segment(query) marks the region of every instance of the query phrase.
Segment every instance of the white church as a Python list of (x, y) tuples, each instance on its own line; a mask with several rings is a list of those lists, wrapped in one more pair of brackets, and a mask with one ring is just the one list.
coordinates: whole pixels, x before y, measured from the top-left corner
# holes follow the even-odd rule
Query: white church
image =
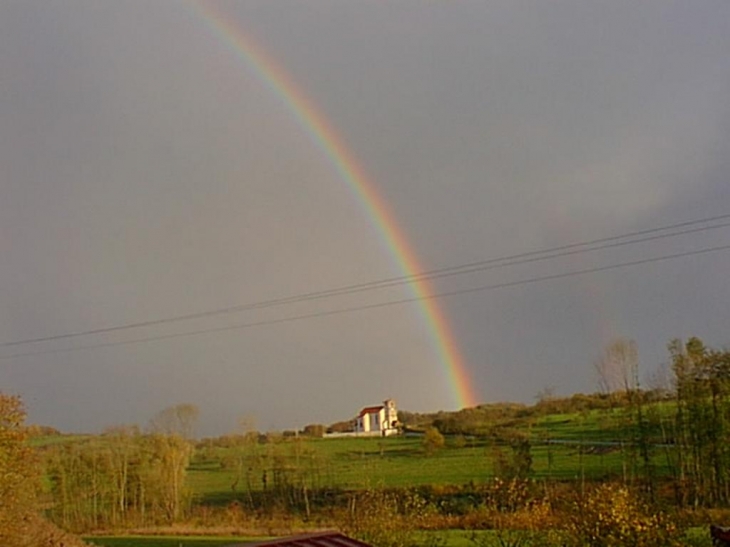
[(387, 436), (399, 433), (396, 425), (398, 425), (397, 411), (394, 399), (386, 399), (382, 405), (366, 407), (362, 409), (356, 418), (355, 427), (355, 432), (357, 435), (370, 436)]

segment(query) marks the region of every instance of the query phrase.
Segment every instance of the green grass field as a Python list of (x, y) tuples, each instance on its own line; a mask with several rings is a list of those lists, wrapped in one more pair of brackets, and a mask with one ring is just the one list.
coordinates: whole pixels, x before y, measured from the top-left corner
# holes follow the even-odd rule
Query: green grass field
[[(274, 493), (323, 489), (314, 504), (338, 500), (338, 492), (377, 488), (458, 486), (486, 484), (495, 477), (495, 465), (500, 453), (508, 460), (513, 453), (508, 440), (526, 436), (530, 440), (531, 478), (537, 481), (550, 480), (568, 481), (618, 479), (634, 465), (640, 465), (638, 450), (624, 448), (637, 435), (628, 428), (624, 409), (519, 417), (509, 416), (502, 422), (485, 427), (483, 436), (446, 436), (444, 447), (427, 454), (421, 437), (356, 438), (352, 437), (324, 438), (271, 436), (266, 439), (224, 438), (198, 443), (185, 479), (192, 496), (192, 505), (225, 506), (232, 502), (247, 502), (250, 488), (252, 503), (276, 499), (258, 494), (267, 488)], [(258, 538), (194, 536), (99, 536), (85, 538), (91, 544), (108, 547), (212, 547), (263, 540)], [(442, 530), (437, 532), (418, 532), (423, 537), (419, 544), (437, 547), (484, 547), (519, 541), (519, 537), (496, 537), (503, 532), (485, 531)], [(660, 428), (656, 425), (649, 432), (651, 462), (656, 476), (668, 474), (668, 459), (674, 455), (674, 447), (663, 443)], [(69, 436), (33, 440), (35, 445), (52, 451), (58, 443), (105, 444), (105, 437)], [(688, 545), (710, 545), (706, 529), (699, 530), (687, 541)], [(661, 403), (646, 411), (668, 419), (673, 411), (671, 404)], [(277, 481), (283, 481), (283, 490), (275, 490)]]
[[(275, 469), (284, 470), (292, 481), (305, 481), (309, 487), (354, 490), (383, 487), (440, 486), (487, 482), (494, 477), (495, 451), (500, 450), (509, 457), (510, 446), (496, 447), (489, 437), (447, 437), (445, 447), (427, 456), (420, 437), (356, 438), (300, 438), (283, 438), (267, 443), (245, 443), (241, 446), (223, 447), (201, 444), (196, 451), (186, 478), (195, 503), (224, 504), (241, 499), (248, 491), (261, 492), (266, 480), (271, 487)], [(512, 417), (501, 425), (529, 436), (531, 442), (532, 478), (539, 480), (592, 480), (620, 476), (627, 461), (618, 442), (631, 438), (622, 425), (622, 409), (612, 411), (598, 410), (581, 413), (567, 413), (521, 418)], [(662, 445), (659, 431), (650, 431), (651, 439), (656, 445), (651, 451), (653, 465), (658, 476), (667, 471), (667, 457), (672, 455), (673, 447)], [(34, 446), (50, 448), (61, 443), (105, 442), (103, 437), (58, 435), (33, 439)], [(657, 403), (649, 411), (669, 417), (674, 408), (671, 404)]]
[[(455, 439), (447, 439), (446, 446), (429, 456), (424, 452), (421, 438), (391, 437), (387, 438), (348, 438), (287, 440), (271, 445), (257, 445), (246, 448), (211, 448), (199, 453), (189, 470), (188, 483), (198, 500), (208, 503), (223, 503), (237, 498), (250, 487), (254, 492), (264, 489), (264, 462), (276, 462), (283, 468), (300, 471), (314, 487), (328, 487), (350, 490), (380, 487), (396, 487), (430, 485), (460, 485), (487, 481), (494, 476), (493, 464), (495, 448), (491, 442), (483, 439), (467, 439), (465, 446), (456, 446)], [(532, 477), (538, 480), (549, 479), (565, 480), (606, 478), (620, 476), (625, 461), (614, 432), (598, 430), (594, 417), (557, 415), (533, 425), (531, 431)], [(658, 447), (652, 448), (652, 462), (659, 475), (665, 470), (667, 453), (672, 447)], [(498, 448), (508, 455), (511, 448), (505, 446)]]
[(36, 448), (42, 448), (67, 443), (75, 443), (84, 441), (92, 438), (92, 435), (80, 434), (66, 434), (62, 435), (45, 435), (31, 438), (29, 444)]

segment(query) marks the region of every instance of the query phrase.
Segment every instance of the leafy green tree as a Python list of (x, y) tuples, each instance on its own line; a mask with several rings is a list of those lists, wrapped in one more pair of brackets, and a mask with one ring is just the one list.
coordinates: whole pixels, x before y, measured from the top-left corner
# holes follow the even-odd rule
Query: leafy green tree
[(730, 352), (711, 350), (699, 338), (693, 337), (683, 344), (680, 340), (673, 340), (669, 346), (676, 387), (676, 403), (675, 430), (678, 475), (676, 491), (679, 504), (714, 505), (730, 502), (730, 452), (726, 440), (730, 434)]
[[(504, 480), (526, 479), (531, 475), (533, 461), (531, 449), (531, 444), (528, 436), (522, 432), (511, 430), (506, 430), (499, 432), (495, 432), (495, 443), (492, 449), (493, 466), (497, 477)], [(499, 446), (505, 444), (510, 447), (509, 453), (507, 453)]]
[(166, 522), (173, 523), (181, 517), (189, 499), (189, 492), (185, 484), (186, 471), (189, 464), (193, 449), (190, 443), (181, 437), (174, 435), (154, 435), (146, 439), (145, 448), (148, 453), (148, 459), (147, 463), (148, 471), (145, 475), (145, 481), (148, 498), (157, 515), (161, 515)]
[(444, 436), (434, 427), (430, 427), (425, 430), (425, 433), (423, 439), (423, 446), (425, 451), (429, 456), (445, 446), (445, 441)]

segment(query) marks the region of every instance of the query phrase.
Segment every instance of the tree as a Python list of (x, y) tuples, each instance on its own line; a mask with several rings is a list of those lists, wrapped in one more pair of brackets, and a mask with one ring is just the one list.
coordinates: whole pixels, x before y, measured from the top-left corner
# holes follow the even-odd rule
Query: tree
[(605, 393), (611, 394), (622, 389), (627, 392), (637, 387), (638, 379), (638, 353), (636, 341), (619, 338), (608, 344), (599, 358), (594, 364), (599, 377), (599, 388)]
[(726, 503), (730, 498), (730, 452), (725, 441), (730, 433), (730, 352), (713, 350), (706, 347), (700, 339), (693, 337), (683, 344), (680, 340), (673, 340), (669, 345), (676, 386), (676, 404), (675, 429), (678, 475), (678, 502), (699, 505)]
[(154, 433), (166, 435), (178, 435), (185, 439), (192, 439), (199, 416), (199, 409), (196, 405), (188, 403), (182, 403), (180, 404), (166, 408), (156, 414), (150, 422), (150, 430)]
[(130, 489), (130, 480), (132, 473), (132, 462), (137, 455), (138, 449), (137, 437), (139, 433), (136, 427), (117, 426), (106, 430), (104, 434), (106, 440), (108, 455), (108, 470), (113, 488), (114, 503), (112, 511), (112, 522), (116, 521), (115, 516), (124, 520), (129, 503), (128, 496)]
[(326, 429), (325, 425), (319, 424), (307, 424), (303, 429), (302, 434), (306, 436), (320, 438), (324, 436)]
[(176, 435), (154, 435), (147, 440), (147, 447), (149, 458), (149, 473), (147, 478), (150, 502), (158, 512), (161, 511), (167, 523), (173, 523), (182, 516), (182, 512), (189, 497), (189, 493), (185, 486), (186, 471), (189, 464), (193, 449), (190, 443)]
[(27, 442), (27, 430), (24, 424), (25, 410), (19, 397), (0, 394), (0, 545), (7, 546), (19, 544), (23, 537), (28, 535), (30, 526), (29, 521), (35, 516), (37, 509), (36, 491), (39, 477), (36, 460)]
[(163, 409), (151, 420), (150, 424), (153, 434), (147, 441), (146, 449), (149, 455), (149, 468), (151, 472), (147, 477), (150, 481), (148, 495), (155, 509), (162, 512), (170, 524), (180, 517), (189, 496), (184, 484), (187, 468), (194, 449), (190, 442), (199, 413), (198, 407), (192, 404), (185, 403)]
[(624, 456), (624, 482), (636, 475), (637, 467), (637, 451), (642, 463), (646, 488), (653, 492), (653, 468), (651, 464), (650, 447), (648, 436), (648, 427), (644, 407), (644, 394), (640, 391), (638, 349), (635, 341), (628, 339), (617, 339), (609, 344), (595, 365), (599, 378), (599, 387), (614, 400), (616, 392), (621, 391), (628, 405), (619, 422), (620, 428), (623, 434), (622, 449)]
[(0, 393), (0, 546), (5, 547), (46, 547), (50, 546), (83, 547), (87, 545), (79, 539), (57, 528), (39, 515), (40, 508), (37, 496), (40, 473), (39, 463), (27, 442), (29, 430), (25, 425), (25, 409), (19, 397)]
[(437, 450), (442, 448), (445, 444), (445, 440), (443, 435), (434, 427), (428, 427), (425, 431), (423, 439), (423, 445), (425, 450), (427, 454), (431, 455)]
[(326, 433), (338, 433), (349, 432), (354, 431), (354, 427), (355, 425), (353, 420), (342, 421), (336, 422), (327, 427)]
[[(528, 435), (522, 432), (514, 430), (505, 429), (501, 431), (498, 430), (494, 432), (494, 444), (491, 449), (495, 475), (503, 480), (527, 479), (531, 475), (533, 460), (531, 450), (531, 444)], [(500, 445), (506, 445), (510, 447), (510, 452), (508, 456)]]

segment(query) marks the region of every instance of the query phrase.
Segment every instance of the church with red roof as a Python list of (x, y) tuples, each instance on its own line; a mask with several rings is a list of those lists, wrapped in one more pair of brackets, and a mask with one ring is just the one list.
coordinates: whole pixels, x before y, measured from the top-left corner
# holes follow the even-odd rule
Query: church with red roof
[(362, 435), (375, 436), (375, 435), (384, 436), (394, 435), (398, 432), (397, 426), (398, 422), (396, 405), (394, 399), (386, 399), (382, 405), (365, 407), (361, 410), (356, 418), (355, 427), (355, 432)]

